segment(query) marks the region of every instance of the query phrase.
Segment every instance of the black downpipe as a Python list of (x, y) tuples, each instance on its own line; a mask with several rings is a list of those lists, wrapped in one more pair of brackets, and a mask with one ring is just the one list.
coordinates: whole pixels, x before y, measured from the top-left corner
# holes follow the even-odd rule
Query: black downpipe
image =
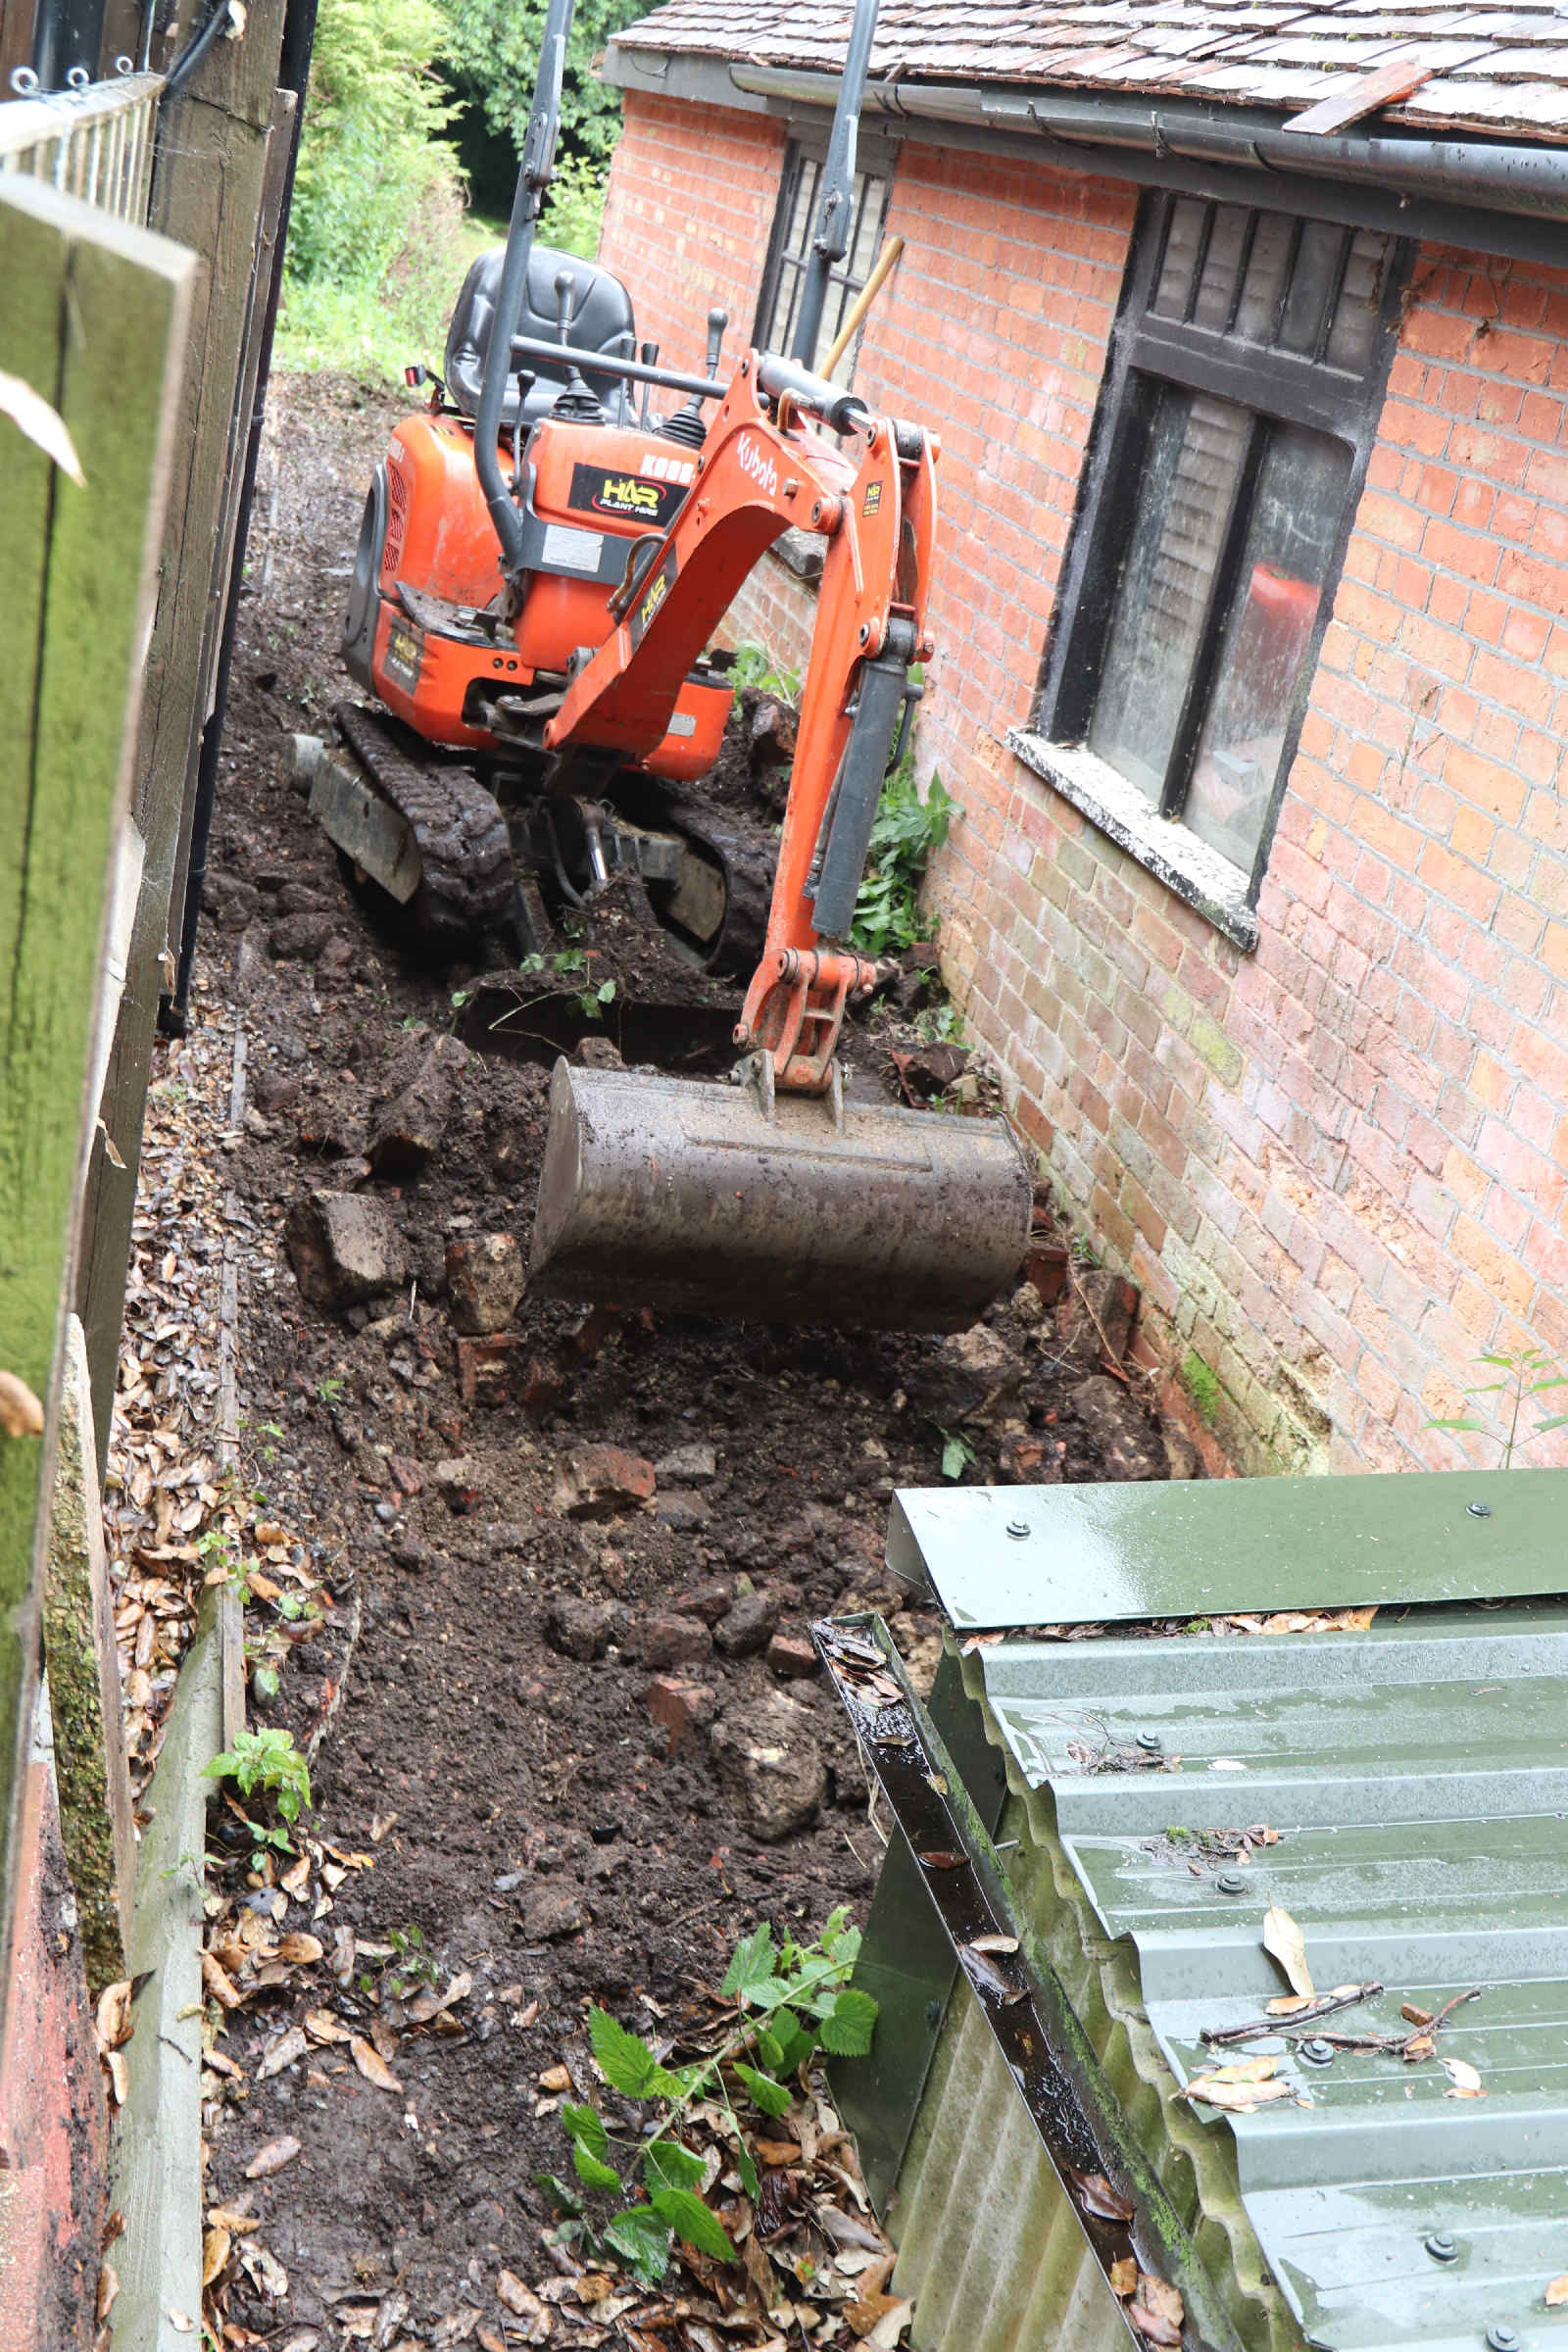
[(513, 366), (513, 342), (520, 318), (541, 199), (553, 175), (566, 44), (572, 22), (573, 0), (550, 0), (531, 113), (522, 154), (487, 348), (474, 429), (476, 469), (502, 553), (502, 571), (510, 578), (522, 562), (523, 524), (503, 473), (498, 453), (502, 412)]
[(860, 111), (880, 0), (858, 0), (821, 177), (819, 209), (810, 257), (804, 277), (790, 357), (807, 369), (812, 368), (833, 266), (847, 254), (854, 212), (854, 185)]
[[(288, 0), (278, 70), (278, 87), (296, 93), (289, 153), (269, 282), (231, 566), (214, 682), (213, 707), (202, 731), (182, 915), (181, 936), (174, 990), (161, 997), (157, 1028), (163, 1037), (184, 1037), (188, 1027), (189, 1000), (226, 710), (276, 319), (280, 300), (291, 202), (304, 117), (318, 0)], [(226, 15), (226, 0), (221, 0), (215, 15)]]
[(72, 72), (89, 78), (96, 76), (106, 0), (40, 0), (34, 24), (31, 62), (40, 88), (45, 94), (65, 90)]
[(177, 97), (201, 66), (229, 22), (229, 0), (214, 0), (214, 4), (206, 21), (170, 69), (160, 102), (161, 110)]

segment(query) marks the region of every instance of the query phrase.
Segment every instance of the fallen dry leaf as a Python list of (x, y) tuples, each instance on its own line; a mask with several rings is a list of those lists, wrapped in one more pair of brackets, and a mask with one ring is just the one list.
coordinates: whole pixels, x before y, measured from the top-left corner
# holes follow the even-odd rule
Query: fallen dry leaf
[(1549, 2308), (1557, 2308), (1568, 2302), (1568, 2273), (1556, 2278), (1549, 2282), (1544, 2291), (1544, 2303)]
[(406, 2015), (412, 2023), (420, 2024), (439, 2018), (452, 2007), (466, 1998), (472, 1988), (472, 1974), (466, 1971), (454, 1977), (444, 1991), (439, 1993), (428, 1987), (414, 1996), (406, 2005)]
[(300, 2153), (301, 2144), (297, 2138), (288, 2134), (283, 2134), (264, 2146), (245, 2168), (245, 2179), (256, 2180), (270, 2177), (280, 2171)]
[(324, 2009), (313, 2009), (305, 2013), (304, 2028), (311, 2039), (318, 2043), (346, 2043), (352, 2039), (351, 2031), (331, 2011)]
[(359, 2035), (351, 2035), (349, 2044), (351, 2057), (359, 2073), (374, 2086), (395, 2093), (401, 2093), (402, 2083), (391, 2072), (368, 2040)]
[(107, 2320), (120, 2290), (118, 2272), (106, 2261), (101, 2264), (96, 2298), (95, 2316), (97, 2325), (102, 2326)]
[(1132, 2325), (1152, 2343), (1168, 2346), (1179, 2345), (1185, 2314), (1183, 2301), (1178, 2291), (1162, 2279), (1141, 2272), (1137, 2276), (1135, 2298), (1127, 2305), (1127, 2316)]
[(1436, 2045), (1433, 2034), (1424, 2033), (1412, 2035), (1403, 2045), (1402, 2054), (1406, 2062), (1419, 2062), (1432, 2055)]
[(533, 2291), (509, 2269), (499, 2271), (496, 2281), (496, 2298), (523, 2324), (522, 2339), (529, 2344), (543, 2341), (551, 2332), (552, 2319), (550, 2311)]
[(1073, 2171), (1070, 2177), (1080, 2204), (1084, 2211), (1100, 2219), (1123, 2222), (1131, 2220), (1134, 2210), (1132, 2202), (1116, 2191), (1102, 2173), (1083, 2174)]
[[(912, 2300), (896, 2301), (883, 2315), (862, 2340), (873, 2348), (873, 2352), (893, 2352), (901, 2336), (909, 2326), (913, 2310)], [(798, 2312), (798, 2317), (814, 2317), (808, 2307), (805, 2313)]]
[(1015, 1954), (1019, 1948), (1019, 1939), (1014, 1936), (998, 1934), (990, 1934), (972, 1938), (967, 1948), (974, 1951), (997, 1954)]
[(1200, 2077), (1184, 2086), (1182, 2095), (1192, 2101), (1201, 2101), (1229, 2113), (1248, 2113), (1262, 2105), (1294, 2094), (1291, 2082), (1276, 2079), (1259, 2082), (1230, 2082), (1211, 2077)]
[(291, 2027), (270, 2048), (257, 2069), (257, 2080), (266, 2080), (277, 2074), (307, 2054), (309, 2046), (306, 2034), (300, 2027)]
[(201, 1974), (208, 1990), (223, 2009), (232, 2010), (242, 2006), (245, 1998), (212, 1952), (204, 1951), (201, 1960)]
[(1132, 2296), (1137, 2285), (1138, 2268), (1135, 2258), (1131, 2256), (1117, 2258), (1111, 2265), (1108, 2274), (1108, 2280), (1113, 2292), (1119, 2299), (1126, 2300)]
[(204, 2288), (211, 2285), (222, 2271), (228, 2260), (232, 2241), (227, 2230), (220, 2227), (209, 2229), (203, 2237), (202, 2281)]
[(569, 2070), (563, 2064), (556, 2064), (543, 2071), (537, 2079), (539, 2088), (550, 2093), (564, 2093), (572, 2088), (572, 2080)]
[(1264, 1947), (1279, 1963), (1294, 1992), (1309, 1999), (1314, 1997), (1313, 1980), (1306, 1959), (1302, 1932), (1290, 1914), (1277, 1905), (1271, 1905), (1264, 1919), (1262, 1937)]
[[(12, 1439), (41, 1436), (44, 1429), (44, 1413), (40, 1401), (26, 1383), (9, 1371), (0, 1371), (0, 1428)], [(0, 376), (0, 385), (17, 382), (14, 378)]]
[(370, 1835), (372, 1844), (379, 1844), (398, 1821), (399, 1816), (395, 1811), (384, 1816), (375, 1816), (372, 1820)]
[(964, 1867), (966, 1860), (965, 1854), (948, 1849), (929, 1849), (919, 1851), (917, 1858), (926, 1868), (936, 1870), (951, 1870)]
[(1264, 2009), (1266, 2016), (1291, 2016), (1311, 2005), (1311, 1996), (1293, 1994), (1272, 1999), (1265, 2003)]
[(131, 1982), (127, 1980), (109, 1985), (99, 1998), (96, 2013), (96, 2029), (100, 2052), (105, 2053), (121, 2046), (129, 2039), (133, 2028)]
[(1279, 2055), (1268, 2055), (1234, 2061), (1208, 2070), (1204, 2079), (1217, 2082), (1242, 2083), (1267, 2081), (1276, 2073), (1280, 2062)]
[(276, 1956), (288, 1966), (312, 1965), (323, 1957), (324, 1947), (318, 1937), (306, 1932), (292, 1932), (279, 1938)]
[(106, 2062), (110, 2077), (114, 2099), (117, 2107), (124, 2107), (128, 2097), (128, 2071), (126, 2062), (122, 2052), (113, 2050), (108, 2056)]
[(1440, 2062), (1449, 2076), (1451, 2088), (1444, 2095), (1450, 2097), (1485, 2097), (1487, 2094), (1478, 2072), (1468, 2061), (1442, 2055)]
[(215, 2206), (208, 2210), (207, 2222), (210, 2229), (222, 2229), (232, 2237), (255, 2232), (261, 2226), (259, 2218), (227, 2206)]

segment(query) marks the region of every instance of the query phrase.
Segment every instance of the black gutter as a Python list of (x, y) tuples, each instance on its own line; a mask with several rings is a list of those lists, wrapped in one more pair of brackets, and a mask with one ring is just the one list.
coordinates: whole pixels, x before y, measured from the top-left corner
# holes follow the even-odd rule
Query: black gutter
[[(1121, 99), (1086, 99), (1051, 91), (894, 79), (867, 85), (863, 106), (896, 118), (948, 122), (1004, 131), (1035, 132), (1066, 145), (1107, 147), (1370, 184), (1409, 195), (1428, 194), (1525, 216), (1568, 219), (1568, 150), (1513, 143), (1295, 132), (1250, 115)], [(832, 74), (731, 63), (728, 76), (738, 89), (802, 105), (831, 105), (838, 79)]]
[[(898, 76), (866, 84), (862, 111), (888, 133), (1105, 176), (1285, 209), (1554, 266), (1564, 258), (1556, 222), (1568, 219), (1568, 146), (1410, 135), (1315, 135), (1284, 130), (1277, 115), (1119, 96), (1098, 98), (1034, 86), (926, 82)], [(753, 112), (822, 114), (835, 103), (836, 74), (612, 43), (603, 71), (612, 85)]]
[[(182, 914), (180, 946), (174, 989), (161, 996), (157, 1026), (164, 1037), (183, 1037), (188, 1029), (189, 1001), (237, 626), (238, 607), (243, 590), (249, 527), (264, 425), (273, 339), (283, 281), (283, 269), (295, 173), (303, 123), (318, 0), (289, 0), (283, 30), (276, 87), (296, 93), (288, 163), (280, 204), (269, 284), (221, 635), (215, 671), (212, 709), (202, 730)], [(226, 16), (226, 0), (220, 0), (220, 11)]]

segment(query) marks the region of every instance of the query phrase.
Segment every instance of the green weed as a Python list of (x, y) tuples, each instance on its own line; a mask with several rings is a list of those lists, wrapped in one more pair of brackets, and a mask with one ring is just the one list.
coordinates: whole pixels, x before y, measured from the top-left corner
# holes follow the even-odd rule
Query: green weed
[(1547, 1414), (1538, 1408), (1534, 1425), (1520, 1434), (1520, 1420), (1526, 1404), (1547, 1393), (1568, 1387), (1568, 1374), (1541, 1348), (1523, 1348), (1516, 1350), (1481, 1353), (1475, 1360), (1499, 1376), (1462, 1391), (1471, 1399), (1496, 1397), (1491, 1421), (1468, 1415), (1428, 1420), (1426, 1428), (1453, 1433), (1472, 1433), (1491, 1437), (1501, 1446), (1500, 1469), (1512, 1467), (1514, 1455), (1547, 1433), (1568, 1426), (1568, 1413)]
[(1180, 1370), (1181, 1380), (1205, 1424), (1210, 1427), (1214, 1425), (1222, 1394), (1217, 1375), (1195, 1351), (1189, 1350), (1184, 1357)]
[(850, 941), (863, 953), (876, 957), (898, 952), (931, 936), (937, 925), (919, 906), (918, 896), (931, 853), (945, 842), (953, 819), (961, 813), (934, 772), (923, 800), (915, 783), (912, 759), (906, 756), (885, 781), (871, 833), (866, 863), (856, 906)]
[[(600, 2074), (612, 2091), (657, 2111), (653, 2132), (633, 2138), (612, 2130), (598, 2107), (587, 2103), (563, 2105), (562, 2119), (571, 2141), (573, 2169), (584, 2189), (628, 2201), (602, 2223), (590, 2221), (578, 2190), (552, 2174), (538, 2177), (561, 2216), (556, 2237), (566, 2246), (578, 2241), (595, 2260), (612, 2252), (648, 2285), (657, 2283), (667, 2268), (672, 2236), (718, 2261), (735, 2262), (738, 2254), (700, 2191), (710, 2165), (677, 2135), (698, 2103), (721, 2108), (747, 2195), (758, 2197), (760, 2178), (735, 2117), (731, 2093), (738, 2090), (763, 2118), (781, 2118), (792, 2104), (791, 2082), (818, 2046), (835, 2056), (866, 2054), (878, 2012), (873, 1996), (848, 1984), (860, 1941), (842, 1907), (831, 1914), (814, 1945), (776, 1939), (764, 1922), (735, 1949), (720, 1990), (734, 2005), (734, 2019), (716, 2050), (690, 2065), (667, 2067), (649, 2043), (598, 2007), (588, 2013), (590, 2046)], [(641, 2173), (639, 2197), (624, 2167)]]

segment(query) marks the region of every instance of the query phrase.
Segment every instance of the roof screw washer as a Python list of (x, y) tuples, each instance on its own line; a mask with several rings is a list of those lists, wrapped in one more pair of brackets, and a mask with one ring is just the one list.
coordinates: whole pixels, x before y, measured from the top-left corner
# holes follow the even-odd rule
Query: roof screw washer
[(1247, 1882), (1241, 1875), (1233, 1872), (1228, 1872), (1219, 1876), (1215, 1883), (1217, 1891), (1228, 1896), (1240, 1895), (1246, 1891)]
[(1298, 2048), (1298, 2056), (1308, 2064), (1321, 2067), (1333, 2063), (1336, 2055), (1335, 2044), (1324, 2036), (1313, 2036), (1302, 2041)]
[(1009, 1521), (1006, 1526), (1006, 1533), (1009, 1538), (1016, 1540), (1021, 1540), (1027, 1537), (1029, 1533), (1028, 1523), (1021, 1520), (1015, 1519)]
[(1492, 1506), (1487, 1502), (1480, 1500), (1472, 1500), (1465, 1505), (1468, 1515), (1480, 1519), (1489, 1518), (1492, 1514)]
[(1424, 2240), (1425, 2251), (1436, 2261), (1443, 2263), (1452, 2262), (1457, 2257), (1457, 2247), (1452, 2237), (1445, 2232), (1435, 2232)]
[(1143, 1750), (1152, 1753), (1159, 1753), (1163, 1744), (1158, 1734), (1146, 1729), (1136, 1734), (1136, 1743)]
[(1517, 2329), (1509, 2324), (1499, 2321), (1487, 2328), (1485, 2340), (1491, 2352), (1518, 2352), (1520, 2338)]

